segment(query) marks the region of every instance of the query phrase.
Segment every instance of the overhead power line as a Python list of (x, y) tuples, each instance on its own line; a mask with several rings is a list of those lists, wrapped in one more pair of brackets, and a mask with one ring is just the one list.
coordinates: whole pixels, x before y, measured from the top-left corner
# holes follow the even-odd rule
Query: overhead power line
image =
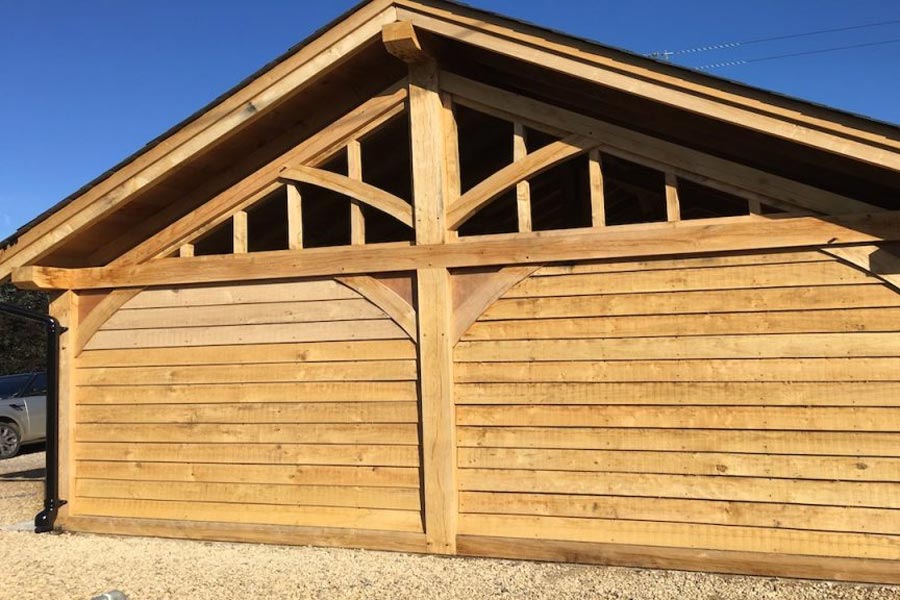
[(900, 43), (900, 37), (894, 39), (836, 47), (807, 51), (744, 59), (714, 63), (693, 67), (698, 70), (711, 70), (728, 67), (787, 58), (826, 53), (853, 49), (885, 45), (889, 44)]
[(667, 59), (672, 56), (720, 50), (731, 49), (744, 46), (792, 39), (827, 34), (900, 24), (900, 19), (896, 20), (890, 20), (873, 23), (817, 30), (783, 35), (765, 37), (747, 40), (727, 42), (672, 51), (658, 51), (646, 55), (650, 57)]

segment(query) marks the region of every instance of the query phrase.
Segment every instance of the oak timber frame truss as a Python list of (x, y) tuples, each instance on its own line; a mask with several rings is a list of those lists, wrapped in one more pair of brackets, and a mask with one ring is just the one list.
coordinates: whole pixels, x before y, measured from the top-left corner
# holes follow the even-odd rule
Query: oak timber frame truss
[[(677, 145), (443, 71), (424, 50), (410, 22), (384, 25), (384, 43), (395, 56), (409, 62), (410, 77), (387, 89), (318, 134), (242, 180), (105, 267), (74, 269), (33, 266), (14, 271), (14, 281), (22, 286), (57, 289), (85, 289), (263, 279), (293, 275), (357, 274), (411, 269), (424, 259), (446, 268), (576, 259), (605, 259), (639, 256), (881, 242), (890, 238), (900, 217), (879, 207)], [(406, 112), (410, 117), (414, 186), (426, 172), (441, 178), (441, 206), (417, 193), (413, 205), (362, 180), (360, 140)], [(586, 154), (589, 160), (592, 228), (532, 232), (528, 180), (572, 158)], [(606, 226), (602, 158), (606, 153), (664, 173), (667, 222)], [(459, 155), (454, 107), (465, 106), (514, 123), (514, 161), (464, 193), (460, 190)], [(314, 185), (350, 198), (351, 245), (347, 247), (303, 249), (301, 182)], [(279, 189), (285, 189), (289, 247), (285, 250), (247, 254), (247, 210)], [(678, 182), (691, 181), (747, 201), (748, 216), (681, 221)], [(459, 237), (458, 230), (465, 222), (512, 188), (517, 193), (518, 233)], [(363, 205), (382, 212), (416, 231), (415, 243), (366, 244)], [(228, 262), (221, 256), (194, 256), (194, 242), (228, 221), (233, 225), (233, 254)], [(529, 154), (524, 148), (525, 127), (552, 135), (559, 139)], [(422, 92), (413, 80), (426, 70), (432, 102), (441, 102), (422, 117), (417, 114)], [(416, 130), (424, 127), (441, 144), (432, 154), (416, 155)], [(340, 151), (348, 156), (347, 176), (320, 167)], [(761, 216), (763, 206), (777, 207), (783, 214)], [(752, 237), (764, 223), (766, 239)]]
[[(404, 328), (418, 343), (421, 376), (422, 444), (425, 455), (443, 457), (424, 469), (426, 550), (437, 553), (456, 554), (457, 497), (452, 364), (452, 349), (465, 327), (453, 319), (450, 268), (518, 265), (515, 272), (501, 271), (503, 281), (484, 297), (527, 276), (537, 265), (557, 261), (646, 257), (752, 250), (825, 247), (839, 257), (878, 274), (869, 257), (877, 255), (883, 242), (896, 240), (900, 231), (900, 214), (693, 150), (442, 71), (417, 34), (412, 20), (383, 22), (383, 43), (394, 56), (408, 64), (408, 76), (305, 142), (219, 194), (106, 266), (74, 269), (25, 265), (12, 273), (19, 286), (58, 290), (116, 290), (89, 317), (100, 323), (142, 287), (323, 276), (354, 278), (358, 286), (372, 273), (414, 271), (418, 311), (395, 308), (391, 314), (404, 314)], [(591, 228), (533, 232), (528, 180), (579, 155), (588, 157), (591, 195)], [(606, 223), (602, 157), (605, 153), (661, 171), (665, 176), (666, 222), (611, 226)], [(514, 161), (463, 194), (460, 182), (455, 106), (464, 106), (514, 123)], [(365, 137), (404, 113), (409, 118), (413, 192), (411, 203), (363, 181), (360, 145)], [(351, 244), (337, 248), (304, 248), (302, 184), (314, 185), (350, 198)], [(248, 252), (248, 209), (283, 188), (289, 247), (281, 251)], [(678, 186), (681, 180), (692, 181), (747, 201), (748, 216), (682, 221)], [(459, 229), (472, 217), (509, 190), (516, 190), (518, 233), (459, 237)], [(415, 231), (413, 243), (367, 244), (363, 205), (384, 213)], [(233, 232), (232, 255), (195, 256), (196, 241), (229, 221)], [(526, 127), (552, 135), (558, 140), (529, 154), (525, 142)], [(321, 167), (338, 152), (347, 152), (349, 170), (345, 176)], [(787, 212), (776, 216), (761, 214), (764, 204)], [(477, 316), (483, 306), (477, 303), (466, 310)], [(882, 277), (897, 286), (897, 276), (887, 273)], [(447, 27), (434, 22), (435, 31)], [(89, 328), (82, 327), (82, 343)]]

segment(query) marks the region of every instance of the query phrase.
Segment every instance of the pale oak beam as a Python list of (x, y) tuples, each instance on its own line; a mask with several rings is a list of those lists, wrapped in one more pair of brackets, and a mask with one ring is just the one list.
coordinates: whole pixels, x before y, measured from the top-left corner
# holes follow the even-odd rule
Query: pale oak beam
[(12, 275), (13, 283), (27, 289), (97, 289), (245, 281), (299, 277), (330, 276), (416, 270), (427, 264), (429, 268), (456, 268), (515, 264), (535, 264), (575, 260), (630, 259), (652, 256), (702, 255), (712, 253), (811, 247), (824, 248), (855, 244), (872, 244), (900, 239), (900, 210), (868, 215), (855, 214), (821, 217), (796, 217), (766, 220), (753, 216), (722, 218), (713, 223), (697, 221), (616, 226), (597, 230), (588, 229), (516, 234), (513, 238), (418, 245), (405, 247), (377, 245), (254, 253), (250, 254), (161, 259), (142, 264), (75, 269), (33, 266), (16, 269)]
[[(446, 199), (447, 205), (451, 206), (461, 197), (461, 183), (458, 126), (457, 125), (455, 109), (452, 96), (446, 93), (441, 93), (441, 97), (443, 109), (443, 126), (445, 150), (445, 165), (447, 198)], [(447, 229), (444, 233), (448, 241), (458, 240), (458, 232)]]
[(314, 166), (324, 161), (349, 142), (373, 130), (404, 112), (409, 83), (404, 78), (347, 114), (314, 136), (270, 162), (264, 167), (220, 193), (204, 204), (167, 227), (159, 233), (113, 262), (118, 265), (139, 263), (163, 256), (177, 250), (180, 245), (209, 231), (229, 218), (234, 211), (242, 209), (279, 188), (283, 183), (278, 181), (279, 172), (287, 166), (295, 164), (308, 164)]
[(77, 333), (73, 344), (75, 355), (78, 356), (101, 327), (126, 304), (141, 292), (142, 288), (116, 289), (105, 296), (88, 314), (81, 317)]
[(287, 184), (287, 217), (289, 237), (289, 250), (298, 250), (303, 248), (302, 198), (301, 191), (299, 185), (293, 184)]
[(238, 211), (233, 216), (233, 252), (236, 254), (246, 254), (248, 251), (248, 215), (246, 211)]
[[(452, 291), (450, 275), (446, 265), (433, 265), (424, 260), (415, 264), (416, 276), (423, 472), (423, 490), (426, 542), (429, 552), (441, 554), (455, 554), (458, 522), (458, 501), (455, 406), (453, 394), (452, 305)], [(439, 75), (436, 62), (412, 62), (409, 67), (409, 103), (413, 192), (415, 211), (416, 247), (448, 247), (446, 217), (451, 190), (454, 184), (449, 183), (447, 152), (447, 115), (439, 87)]]
[(717, 181), (760, 194), (781, 199), (806, 209), (833, 214), (880, 212), (882, 208), (697, 151), (535, 100), (446, 72), (441, 81), (442, 89), (454, 95), (455, 102), (465, 104), (470, 100), (479, 105), (497, 107), (508, 115), (528, 122), (541, 123), (561, 131), (570, 131), (590, 138), (605, 152), (623, 151), (638, 157), (643, 157), (674, 168), (696, 173), (700, 169), (703, 176), (710, 179), (710, 185)]
[[(593, 84), (618, 89), (662, 103), (775, 136), (883, 167), (900, 170), (900, 142), (893, 133), (876, 133), (836, 122), (833, 113), (826, 118), (812, 116), (810, 107), (786, 110), (772, 103), (771, 95), (762, 99), (743, 89), (739, 93), (723, 91), (721, 83), (711, 86), (691, 82), (682, 74), (674, 75), (640, 66), (637, 62), (612, 59), (608, 53), (597, 53), (595, 48), (542, 32), (538, 35), (515, 32), (506, 27), (490, 24), (482, 18), (473, 18), (452, 13), (444, 8), (428, 7), (422, 3), (399, 0), (397, 14), (399, 19), (412, 21), (418, 30), (462, 40), (471, 45), (577, 77)], [(431, 10), (440, 15), (428, 15)], [(866, 129), (873, 127), (867, 122)]]
[(589, 173), (592, 219), (592, 226), (596, 228), (606, 227), (605, 194), (601, 154), (599, 149), (592, 149), (589, 154)]
[[(527, 181), (522, 181), (516, 185), (516, 190), (518, 213), (518, 224), (520, 232), (528, 232), (532, 231), (531, 197), (530, 190), (530, 183)], [(514, 138), (513, 142), (514, 150), (514, 162), (518, 162), (526, 158), (528, 152), (525, 125), (521, 122), (517, 120), (514, 124)]]
[(583, 154), (597, 144), (594, 140), (580, 135), (572, 135), (564, 139), (550, 144), (495, 173), (464, 194), (451, 208), (448, 214), (449, 226), (456, 230), (477, 212), (510, 188), (526, 179), (540, 174), (570, 158)]
[[(641, 154), (623, 149), (623, 143), (613, 148), (606, 139), (602, 142), (598, 136), (596, 141), (604, 153), (636, 163), (663, 172), (670, 171), (678, 177), (751, 201), (761, 202), (782, 209), (787, 212), (801, 214), (814, 212), (791, 203), (778, 200), (771, 196), (713, 178), (709, 175), (689, 171), (683, 168), (675, 167), (672, 163), (648, 157), (654, 152), (652, 148)], [(570, 132), (555, 126), (503, 110), (497, 107), (467, 98), (454, 96), (458, 103), (483, 113), (508, 121), (520, 120), (528, 127), (558, 137), (566, 137)], [(873, 212), (883, 209), (873, 206), (868, 212)]]
[(76, 292), (66, 291), (51, 300), (48, 313), (57, 320), (63, 328), (59, 339), (57, 392), (58, 390), (58, 433), (57, 437), (58, 459), (58, 493), (70, 501), (68, 505), (62, 506), (58, 516), (60, 525), (65, 523), (70, 511), (77, 503), (75, 492), (75, 439), (76, 407), (78, 391), (76, 373), (77, 342), (79, 331), (80, 298)]
[[(351, 244), (356, 245), (360, 245), (365, 244), (365, 219), (362, 209), (362, 205), (357, 199), (351, 199), (350, 209), (351, 213), (350, 217), (351, 227)], [(361, 145), (358, 140), (352, 140), (347, 147), (348, 173), (349, 178), (355, 181), (362, 182), (362, 166)]]
[(351, 198), (388, 214), (408, 226), (413, 226), (413, 212), (408, 203), (397, 197), (380, 189), (360, 181), (355, 180), (345, 176), (321, 169), (303, 166), (296, 166), (282, 171), (278, 176), (283, 180), (306, 183), (328, 189)]
[(382, 40), (388, 52), (397, 58), (409, 64), (424, 63), (432, 60), (432, 56), (424, 48), (411, 22), (407, 21), (401, 21), (384, 25), (382, 29)]
[(345, 277), (338, 277), (337, 281), (349, 287), (374, 304), (398, 324), (410, 337), (414, 341), (418, 340), (417, 325), (417, 317), (415, 309), (402, 297), (394, 290), (377, 279), (370, 276), (349, 276)]
[[(350, 17), (310, 42), (294, 54), (223, 101), (138, 157), (133, 161), (22, 235), (18, 244), (0, 252), (0, 279), (15, 267), (36, 262), (63, 242), (71, 233), (88, 228), (113, 211), (141, 197), (141, 192), (156, 184), (165, 175), (215, 144), (228, 140), (238, 131), (243, 130), (285, 99), (315, 84), (321, 74), (344, 62), (346, 58), (378, 36), (384, 24), (396, 21), (396, 7), (388, 0), (377, 0), (362, 7)], [(176, 251), (182, 240), (157, 254), (163, 256)]]
[(667, 220), (671, 222), (681, 221), (681, 217), (680, 202), (678, 188), (678, 180), (674, 173), (670, 172), (665, 172), (665, 190), (667, 209)]

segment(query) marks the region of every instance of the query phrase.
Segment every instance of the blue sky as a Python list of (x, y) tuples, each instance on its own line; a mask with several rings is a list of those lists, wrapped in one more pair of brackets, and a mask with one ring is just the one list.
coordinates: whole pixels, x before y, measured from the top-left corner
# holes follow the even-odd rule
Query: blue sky
[[(258, 0), (254, 4), (232, 0), (78, 0), (0, 0), (0, 239), (131, 154), (356, 3), (351, 1)], [(596, 0), (470, 0), (474, 5), (641, 53), (680, 49), (794, 33), (900, 19), (900, 4), (895, 0), (699, 0), (623, 2)], [(900, 124), (900, 42), (868, 48), (743, 65), (714, 71), (718, 75)], [(748, 46), (729, 51), (677, 56), (676, 62), (690, 66), (900, 38), (900, 23), (882, 27)]]

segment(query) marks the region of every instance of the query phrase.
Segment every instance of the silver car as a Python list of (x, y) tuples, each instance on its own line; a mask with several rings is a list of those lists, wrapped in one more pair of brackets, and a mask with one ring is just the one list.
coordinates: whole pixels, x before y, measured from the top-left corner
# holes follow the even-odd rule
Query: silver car
[(47, 385), (45, 373), (32, 373), (0, 377), (0, 459), (11, 458), (17, 454), (23, 444), (44, 441), (46, 437), (46, 399)]

